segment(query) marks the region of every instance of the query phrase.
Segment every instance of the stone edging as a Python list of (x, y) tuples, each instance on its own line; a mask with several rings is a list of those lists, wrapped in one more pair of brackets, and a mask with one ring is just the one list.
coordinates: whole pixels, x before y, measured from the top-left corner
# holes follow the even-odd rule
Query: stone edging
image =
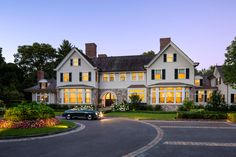
[(0, 143), (18, 142), (24, 141), (28, 141), (40, 139), (45, 139), (49, 138), (62, 136), (74, 133), (81, 131), (85, 128), (85, 125), (80, 123), (77, 123), (77, 127), (69, 129), (69, 132), (68, 130), (64, 132), (57, 133), (45, 135), (36, 136), (32, 137), (19, 138), (15, 139), (4, 139), (0, 140)]
[[(143, 121), (137, 120), (127, 119), (129, 120), (139, 122), (150, 126), (154, 128), (155, 129), (157, 134), (155, 138), (150, 142), (146, 145), (138, 149), (123, 156), (124, 157), (132, 157), (137, 156), (147, 151), (152, 148), (159, 143), (162, 139), (164, 135), (164, 133), (160, 127), (154, 125)], [(124, 119), (126, 119), (125, 117)]]

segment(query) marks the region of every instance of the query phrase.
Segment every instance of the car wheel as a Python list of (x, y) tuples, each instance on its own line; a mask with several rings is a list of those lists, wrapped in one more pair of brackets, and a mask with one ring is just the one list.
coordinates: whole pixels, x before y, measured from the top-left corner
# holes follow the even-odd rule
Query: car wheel
[(92, 120), (92, 115), (89, 114), (87, 117), (88, 120)]
[(67, 120), (70, 120), (71, 119), (71, 115), (69, 113), (66, 117)]

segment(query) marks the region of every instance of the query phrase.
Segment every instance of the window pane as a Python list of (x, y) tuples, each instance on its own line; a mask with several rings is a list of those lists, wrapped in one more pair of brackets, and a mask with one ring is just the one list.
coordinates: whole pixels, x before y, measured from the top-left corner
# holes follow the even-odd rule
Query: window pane
[(78, 66), (78, 58), (73, 58), (73, 66)]
[(132, 72), (131, 76), (132, 74), (132, 81), (135, 81), (136, 79), (136, 73), (134, 72)]
[(174, 92), (167, 92), (166, 95), (166, 103), (174, 103)]
[(182, 103), (182, 92), (176, 92), (176, 103)]
[(120, 81), (125, 81), (126, 79), (126, 73), (120, 73)]
[(64, 103), (69, 103), (69, 96), (67, 92), (64, 92)]
[(165, 93), (163, 92), (159, 92), (159, 103), (165, 103)]
[(173, 54), (167, 54), (167, 62), (173, 62)]
[(114, 81), (115, 79), (115, 74), (114, 73), (110, 73), (110, 81)]
[(138, 80), (144, 80), (144, 73), (140, 72), (139, 74), (138, 72)]
[(198, 102), (203, 102), (204, 95), (204, 91), (203, 90), (199, 90), (198, 93)]
[(186, 78), (185, 75), (185, 69), (179, 69), (178, 78), (181, 79), (185, 79)]
[(69, 82), (69, 73), (64, 73), (63, 76), (63, 82)]
[(155, 80), (157, 80), (161, 79), (161, 70), (155, 70)]
[(129, 93), (128, 97), (135, 94), (135, 95), (139, 95), (139, 96), (142, 100), (142, 102), (146, 102), (146, 100), (145, 95), (146, 97), (145, 89), (129, 89), (129, 91), (128, 95)]
[(103, 74), (103, 80), (104, 82), (108, 82), (108, 74)]
[(82, 92), (78, 92), (77, 97), (77, 101), (78, 103), (82, 103)]
[(195, 81), (195, 86), (200, 86), (200, 81), (201, 80), (197, 79)]
[(90, 89), (86, 89), (85, 94), (86, 94), (85, 97), (85, 102), (87, 103), (91, 103), (91, 90)]
[(83, 72), (82, 75), (82, 80), (84, 81), (88, 81), (89, 80), (88, 76), (89, 78), (88, 74), (89, 76), (88, 72)]
[(76, 103), (76, 93), (70, 93), (70, 97), (69, 102), (72, 103)]

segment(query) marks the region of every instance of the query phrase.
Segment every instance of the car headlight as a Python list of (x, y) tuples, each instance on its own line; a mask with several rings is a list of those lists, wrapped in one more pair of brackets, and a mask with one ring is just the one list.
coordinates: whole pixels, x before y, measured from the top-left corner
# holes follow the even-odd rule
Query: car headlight
[(98, 112), (95, 112), (96, 115), (98, 115)]

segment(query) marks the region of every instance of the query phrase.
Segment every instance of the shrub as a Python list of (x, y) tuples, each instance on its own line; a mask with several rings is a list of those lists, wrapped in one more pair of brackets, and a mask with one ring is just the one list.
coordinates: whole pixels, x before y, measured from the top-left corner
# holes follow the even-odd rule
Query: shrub
[(41, 119), (53, 118), (55, 117), (54, 110), (46, 105), (44, 104), (39, 104), (35, 102), (30, 103), (26, 103), (24, 102), (15, 107), (7, 109), (4, 115), (4, 119), (6, 120), (15, 121), (32, 120)]
[(149, 111), (162, 111), (162, 109), (161, 105), (153, 105), (145, 104), (141, 104), (137, 106), (136, 109), (137, 110), (139, 110), (146, 111), (144, 110)]
[(4, 120), (0, 120), (0, 128), (6, 128), (4, 129), (15, 128), (13, 129), (20, 128), (35, 128), (50, 127), (54, 126), (58, 124), (59, 124), (59, 120), (55, 118), (47, 118), (49, 119), (45, 119), (29, 120), (18, 121)]
[(128, 106), (127, 102), (123, 101), (122, 103), (118, 104), (113, 104), (111, 107), (113, 112), (114, 111), (129, 111), (129, 104)]
[(177, 114), (177, 118), (186, 119), (210, 119), (214, 120), (219, 119), (225, 119), (227, 118), (227, 114), (222, 112), (207, 112), (202, 110), (198, 111), (196, 110), (192, 110), (194, 111), (186, 111), (178, 112)]
[(223, 98), (220, 92), (218, 91), (214, 91), (212, 94), (212, 95), (209, 100), (208, 103), (205, 108), (207, 109), (205, 110), (212, 111), (227, 111), (228, 109), (228, 105), (226, 104), (225, 103)]
[(139, 95), (135, 94), (131, 94), (133, 95), (129, 96), (130, 102), (130, 109), (132, 110), (136, 110), (139, 105), (140, 105), (142, 100)]
[(227, 120), (229, 120), (231, 122), (236, 122), (236, 113), (228, 113), (227, 116)]
[(230, 105), (229, 107), (229, 111), (236, 111), (236, 105)]
[(194, 102), (192, 102), (194, 101), (184, 100), (183, 105), (178, 108), (178, 111), (188, 111), (195, 108)]

